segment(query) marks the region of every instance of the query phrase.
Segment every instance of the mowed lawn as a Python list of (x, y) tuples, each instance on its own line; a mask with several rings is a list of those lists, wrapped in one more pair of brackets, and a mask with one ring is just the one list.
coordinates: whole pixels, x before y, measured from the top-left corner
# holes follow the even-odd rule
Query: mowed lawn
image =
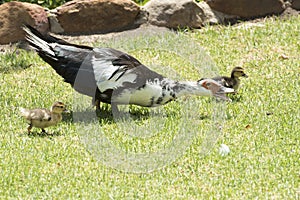
[[(113, 121), (111, 115), (100, 119), (99, 125), (109, 140), (127, 152), (155, 152), (171, 143), (176, 136), (184, 118), (185, 128), (193, 131), (191, 142), (174, 161), (153, 171), (141, 173), (128, 172), (106, 165), (98, 159), (101, 152), (93, 153), (82, 140), (83, 133), (78, 128), (79, 123), (74, 120), (69, 113), (58, 126), (47, 128), (48, 134), (39, 134), (40, 130), (34, 128), (32, 134), (27, 134), (27, 124), (18, 114), (18, 107), (34, 108), (39, 107), (48, 108), (54, 102), (58, 100), (65, 102), (69, 110), (74, 111), (77, 98), (72, 88), (47, 64), (40, 59), (37, 54), (13, 48), (0, 53), (0, 199), (182, 199), (300, 199), (300, 193), (300, 70), (300, 17), (293, 17), (289, 19), (268, 18), (254, 23), (246, 22), (231, 26), (209, 26), (200, 30), (186, 31), (185, 36), (198, 45), (202, 46), (218, 68), (218, 74), (228, 75), (233, 67), (242, 66), (250, 78), (243, 80), (238, 94), (232, 96), (233, 102), (216, 102), (209, 97), (184, 98), (180, 101), (171, 103), (161, 108), (164, 112), (160, 118), (165, 121), (162, 131), (155, 133), (147, 132), (150, 136), (140, 137), (129, 135), (117, 129), (118, 123)], [(203, 76), (185, 59), (174, 55), (161, 47), (147, 49), (145, 46), (136, 46), (136, 50), (130, 52), (145, 64), (156, 61), (173, 69), (185, 79), (198, 80)], [(152, 110), (132, 106), (130, 108), (135, 117), (126, 124), (126, 128), (133, 126), (142, 126), (148, 123), (157, 123), (154, 119), (158, 115), (151, 115)], [(222, 143), (228, 145), (231, 151), (226, 157), (219, 154), (219, 148)], [(191, 46), (183, 50), (192, 55), (204, 54)], [(212, 124), (222, 123), (222, 129), (212, 129)], [(188, 107), (186, 102), (196, 102), (197, 107)], [(176, 46), (176, 40), (170, 39), (170, 46)], [(101, 41), (95, 41), (94, 46), (102, 45)], [(203, 153), (204, 145), (210, 152)], [(223, 115), (216, 120), (216, 113)], [(213, 138), (214, 141), (208, 141), (204, 138)], [(111, 107), (103, 106), (108, 112)], [(137, 166), (126, 166), (133, 169)], [(162, 70), (168, 75), (168, 70)]]

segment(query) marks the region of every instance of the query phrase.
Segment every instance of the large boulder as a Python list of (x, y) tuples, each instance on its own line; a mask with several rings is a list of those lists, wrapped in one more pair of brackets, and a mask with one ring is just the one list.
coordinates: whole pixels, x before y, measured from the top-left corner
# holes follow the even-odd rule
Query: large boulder
[(239, 19), (239, 17), (237, 16), (225, 14), (221, 12), (216, 11), (211, 9), (209, 5), (204, 1), (202, 1), (198, 3), (198, 6), (203, 10), (204, 14), (203, 18), (202, 19), (204, 24), (226, 24), (229, 22), (233, 22)]
[(243, 18), (251, 18), (269, 15), (270, 14), (279, 14), (283, 12), (285, 8), (283, 0), (206, 0), (206, 1), (212, 9), (226, 14), (234, 15), (239, 16)]
[(292, 3), (291, 7), (292, 7), (293, 9), (300, 10), (300, 0), (293, 0)]
[(199, 7), (195, 1), (191, 0), (151, 0), (145, 4), (144, 8), (149, 14), (148, 18), (148, 22), (153, 25), (160, 26), (164, 26), (170, 28), (180, 28), (185, 27), (198, 28), (204, 25), (204, 19), (203, 21), (205, 15), (203, 10)]
[(203, 22), (201, 23), (206, 24), (219, 24), (220, 22), (219, 18), (217, 16), (214, 12), (209, 6), (206, 2), (202, 1), (198, 3), (198, 6), (202, 9), (204, 14), (202, 18)]
[(83, 34), (100, 33), (104, 33), (114, 31), (118, 31), (127, 29), (135, 27), (135, 21), (140, 11), (140, 7), (131, 0), (75, 0), (67, 3), (51, 11), (52, 15), (51, 18), (51, 22), (58, 22), (60, 26), (58, 28), (57, 23), (54, 32), (62, 32), (66, 34)]
[(14, 2), (3, 3), (5, 4), (0, 5), (0, 44), (6, 44), (18, 41), (24, 39), (24, 33), (21, 28), (23, 24), (27, 24), (37, 28), (40, 32), (44, 33), (48, 31), (49, 27), (47, 15), (43, 7), (35, 4), (25, 3), (12, 1)]

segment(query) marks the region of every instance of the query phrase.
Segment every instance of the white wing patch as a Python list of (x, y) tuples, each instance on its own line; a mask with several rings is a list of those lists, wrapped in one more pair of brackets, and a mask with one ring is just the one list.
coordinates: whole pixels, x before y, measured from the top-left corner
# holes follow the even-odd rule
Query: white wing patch
[(115, 89), (122, 86), (124, 82), (129, 82), (134, 83), (136, 79), (137, 75), (132, 73), (127, 73), (131, 70), (129, 70), (124, 73), (124, 70), (122, 70), (122, 66), (114, 66), (111, 61), (117, 58), (113, 55), (107, 54), (97, 59), (94, 55), (92, 58), (92, 64), (94, 72), (96, 82), (100, 92), (103, 92), (108, 89)]

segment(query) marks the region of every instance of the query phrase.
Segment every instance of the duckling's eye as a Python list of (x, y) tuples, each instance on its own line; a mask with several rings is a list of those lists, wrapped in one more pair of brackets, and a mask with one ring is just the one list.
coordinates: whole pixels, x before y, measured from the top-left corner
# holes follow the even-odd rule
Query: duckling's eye
[(60, 108), (64, 108), (64, 106), (57, 106)]

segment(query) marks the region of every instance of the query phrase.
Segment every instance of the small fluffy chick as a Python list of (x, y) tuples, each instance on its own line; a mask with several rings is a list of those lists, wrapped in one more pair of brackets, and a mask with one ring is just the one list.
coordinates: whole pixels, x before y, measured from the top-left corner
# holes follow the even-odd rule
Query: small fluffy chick
[(52, 106), (50, 110), (41, 108), (35, 109), (29, 110), (31, 109), (20, 108), (20, 112), (23, 117), (29, 121), (28, 133), (30, 133), (33, 126), (34, 127), (41, 128), (43, 133), (45, 131), (44, 127), (45, 128), (56, 125), (58, 123), (62, 120), (62, 112), (66, 111), (66, 107), (64, 103), (60, 102), (55, 102)]
[(222, 85), (228, 88), (232, 88), (236, 91), (237, 91), (240, 85), (240, 79), (238, 78), (242, 77), (247, 78), (248, 76), (249, 75), (245, 74), (244, 69), (241, 67), (236, 67), (232, 70), (230, 78), (226, 76), (222, 76), (211, 78), (216, 81)]

